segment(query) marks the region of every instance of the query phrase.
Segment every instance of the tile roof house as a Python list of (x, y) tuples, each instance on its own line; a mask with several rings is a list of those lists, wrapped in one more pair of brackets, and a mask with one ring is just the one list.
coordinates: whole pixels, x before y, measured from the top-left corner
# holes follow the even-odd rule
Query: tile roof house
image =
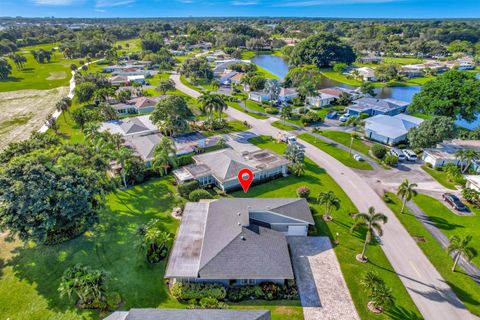
[(388, 115), (393, 116), (405, 112), (407, 107), (410, 104), (407, 102), (394, 99), (381, 99), (365, 97), (354, 101), (352, 105), (346, 107), (348, 114), (355, 116), (362, 114), (366, 114), (370, 116), (379, 115)]
[(282, 284), (287, 280), (294, 277), (286, 236), (307, 236), (308, 226), (315, 224), (307, 202), (304, 198), (289, 199), (281, 198), (222, 198), (217, 200), (186, 204), (179, 230), (170, 254), (165, 274), (165, 278), (175, 281), (204, 282), (213, 282), (228, 285), (238, 285), (271, 282)]
[(330, 87), (332, 88), (328, 88), (320, 89), (319, 92), (331, 95), (338, 99), (342, 93), (346, 93), (350, 95), (353, 99), (357, 99), (363, 96), (363, 94), (358, 90), (360, 89), (352, 89), (340, 87)]
[(421, 124), (424, 120), (422, 119), (404, 114), (399, 114), (394, 116), (384, 115), (377, 115), (371, 118), (366, 119), (365, 124), (365, 136), (369, 139), (390, 145), (397, 144), (406, 140), (409, 130)]
[(103, 320), (271, 320), (270, 311), (266, 310), (230, 310), (208, 309), (159, 309), (148, 308), (144, 309), (132, 309), (129, 311), (116, 311)]
[(248, 99), (256, 102), (260, 103), (264, 101), (269, 101), (270, 99), (270, 98), (269, 94), (264, 91), (250, 91), (248, 95)]
[(193, 156), (194, 164), (182, 167), (174, 171), (174, 175), (179, 182), (184, 182), (194, 180), (198, 180), (201, 186), (214, 185), (225, 191), (239, 189), (240, 185), (237, 176), (240, 169), (247, 168), (251, 170), (254, 174), (253, 183), (259, 183), (266, 180), (286, 175), (290, 161), (280, 156), (269, 150), (258, 150), (250, 152), (240, 152), (234, 149), (228, 148), (220, 150), (206, 153)]
[(113, 76), (108, 78), (109, 82), (113, 85), (116, 86), (124, 86), (128, 84), (129, 83), (128, 78), (127, 76), (123, 76), (117, 75), (118, 76)]
[[(462, 150), (472, 150), (480, 152), (480, 140), (465, 140), (453, 139), (455, 140), (445, 141), (440, 143), (434, 148), (425, 148), (422, 157), (425, 163), (429, 163), (433, 167), (443, 166), (448, 164), (461, 165), (462, 163), (455, 155), (457, 151)], [(480, 172), (480, 158), (479, 160), (472, 165), (473, 169)]]
[(134, 98), (130, 100), (126, 103), (123, 103), (112, 105), (113, 109), (114, 108), (118, 115), (138, 114), (142, 114), (149, 113), (153, 111), (156, 105), (160, 100), (168, 96), (166, 95), (160, 95), (162, 96), (146, 97), (143, 96)]
[(361, 78), (365, 81), (375, 81), (377, 80), (374, 69), (367, 67), (362, 67), (354, 69), (357, 70)]
[(157, 127), (150, 119), (150, 115), (142, 115), (144, 116), (132, 117), (121, 119), (113, 120), (102, 123), (99, 129), (100, 132), (107, 131), (113, 134), (118, 133), (125, 137), (133, 136), (137, 136), (155, 133), (158, 133), (159, 131)]
[(278, 100), (284, 102), (288, 102), (292, 100), (294, 98), (298, 96), (298, 93), (296, 89), (294, 88), (284, 88), (282, 87), (278, 96)]
[(306, 98), (307, 103), (311, 106), (318, 108), (322, 107), (327, 106), (333, 103), (337, 97), (334, 95), (326, 93), (324, 93), (319, 90), (317, 96), (313, 96), (309, 97)]

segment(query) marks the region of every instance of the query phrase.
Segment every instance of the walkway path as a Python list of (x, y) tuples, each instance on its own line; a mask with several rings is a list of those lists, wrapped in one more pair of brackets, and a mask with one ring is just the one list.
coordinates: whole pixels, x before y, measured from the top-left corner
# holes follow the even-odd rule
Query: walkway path
[[(423, 225), (428, 232), (436, 239), (443, 249), (446, 249), (450, 243), (448, 238), (430, 219), (412, 200), (407, 203), (407, 207), (413, 214)], [(467, 260), (462, 256), (459, 261), (458, 264), (476, 283), (480, 285), (480, 269), (476, 265), (471, 262)], [(452, 253), (452, 259), (454, 256)]]
[[(325, 169), (344, 191), (361, 212), (366, 212), (371, 205), (379, 212), (386, 214), (390, 221), (384, 225), (384, 235), (382, 239), (382, 247), (387, 257), (423, 316), (427, 320), (459, 320), (478, 319), (469, 312), (423, 253), (392, 211), (387, 206), (370, 185), (354, 171), (341, 163), (334, 158), (305, 141), (299, 140), (305, 147), (306, 155), (317, 164)], [(252, 127), (251, 131), (259, 135), (277, 136), (279, 129), (271, 126), (268, 121), (256, 119), (242, 112), (229, 107), (226, 112), (229, 116), (241, 121), (247, 121)], [(172, 76), (178, 89), (197, 98), (200, 94), (181, 84), (179, 77)]]
[(305, 320), (336, 320), (340, 319), (345, 320), (355, 320), (360, 319), (357, 313), (351, 297), (341, 272), (339, 264), (328, 237), (289, 237), (288, 241), (291, 249), (292, 262), (299, 291), (300, 298), (303, 308)]

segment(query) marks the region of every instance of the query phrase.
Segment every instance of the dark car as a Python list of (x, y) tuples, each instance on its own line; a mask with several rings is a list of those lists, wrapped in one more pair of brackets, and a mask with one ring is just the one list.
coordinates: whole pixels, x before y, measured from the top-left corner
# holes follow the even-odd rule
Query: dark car
[(443, 199), (448, 203), (455, 209), (459, 211), (468, 211), (468, 207), (463, 204), (461, 200), (456, 196), (452, 194), (446, 193), (442, 195)]

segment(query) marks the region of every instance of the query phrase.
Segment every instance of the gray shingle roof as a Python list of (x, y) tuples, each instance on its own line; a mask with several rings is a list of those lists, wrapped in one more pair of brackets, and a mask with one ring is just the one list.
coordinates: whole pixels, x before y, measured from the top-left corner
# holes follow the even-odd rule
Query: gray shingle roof
[(270, 312), (266, 310), (207, 310), (209, 309), (203, 310), (174, 309), (131, 309), (125, 319), (126, 320), (270, 320)]
[(166, 278), (190, 277), (198, 277), (212, 279), (289, 279), (293, 277), (287, 245), (285, 237), (282, 233), (261, 227), (253, 231), (249, 224), (250, 212), (270, 212), (270, 214), (284, 216), (310, 224), (314, 224), (312, 215), (305, 199), (295, 198), (290, 199), (280, 198), (223, 198), (207, 203), (187, 203), (180, 228), (172, 250), (165, 275)]

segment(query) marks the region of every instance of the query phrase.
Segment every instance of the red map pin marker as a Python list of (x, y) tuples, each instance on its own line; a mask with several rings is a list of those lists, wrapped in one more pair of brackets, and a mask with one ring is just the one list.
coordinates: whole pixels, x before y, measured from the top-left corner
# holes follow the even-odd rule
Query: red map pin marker
[(240, 170), (238, 174), (238, 179), (245, 193), (247, 192), (253, 180), (254, 176), (251, 170), (247, 169), (248, 168), (244, 168)]

